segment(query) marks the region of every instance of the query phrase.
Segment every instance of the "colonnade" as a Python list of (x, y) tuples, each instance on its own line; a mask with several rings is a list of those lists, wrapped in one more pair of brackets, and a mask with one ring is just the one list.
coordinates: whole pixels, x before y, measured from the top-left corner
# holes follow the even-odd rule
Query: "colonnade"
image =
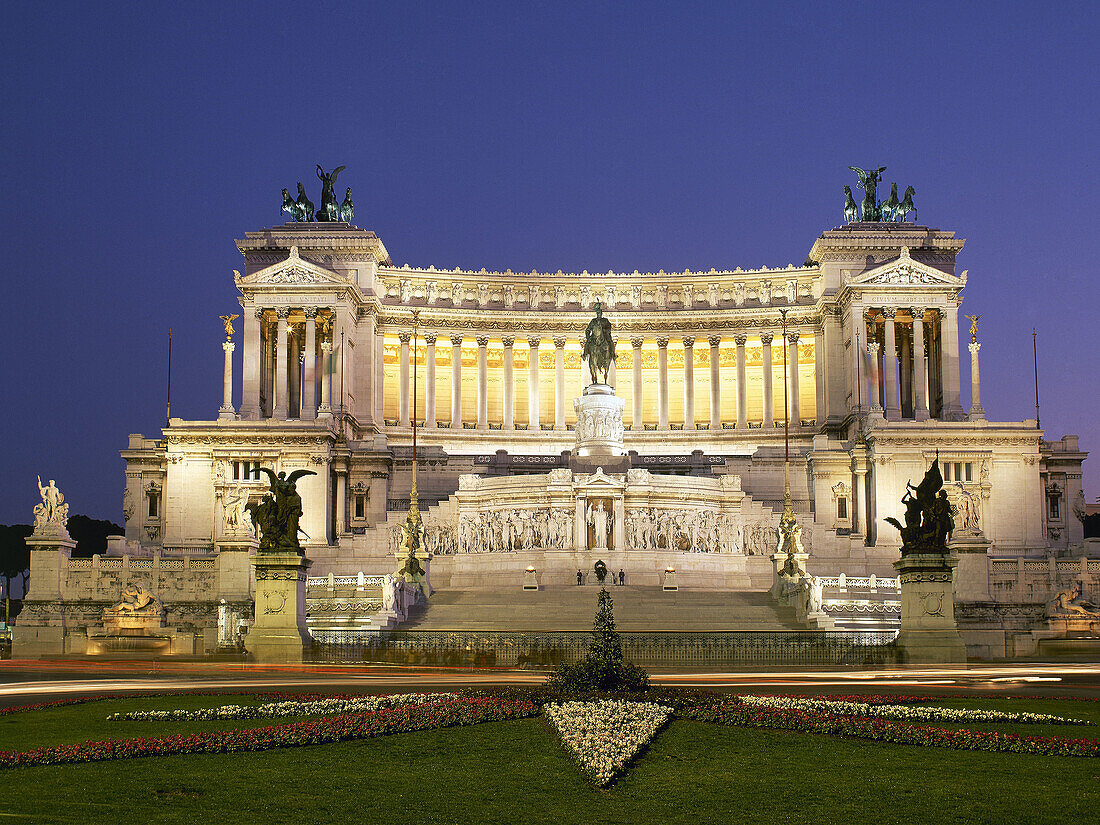
[[(906, 307), (888, 306), (876, 308), (856, 307), (857, 317), (862, 318), (862, 337), (852, 355), (866, 364), (866, 369), (854, 363), (854, 379), (865, 383), (866, 393), (861, 393), (870, 412), (879, 414), (888, 421), (907, 419), (922, 421), (931, 418), (953, 418), (962, 416), (958, 354), (957, 307), (953, 304), (946, 307)], [(853, 403), (864, 403), (858, 399), (853, 399)]]
[[(245, 312), (244, 329), (243, 383), (241, 417), (247, 419), (263, 418), (312, 420), (332, 414), (332, 378), (335, 371), (333, 362), (336, 315), (329, 307), (306, 306), (297, 308), (285, 307), (260, 307)], [(227, 354), (225, 386), (232, 387), (231, 366)], [(222, 408), (222, 414), (232, 411), (230, 389)]]
[[(631, 392), (632, 410), (630, 430), (644, 429), (646, 387), (643, 380), (642, 347), (648, 342), (656, 344), (656, 430), (663, 431), (681, 427), (716, 430), (738, 428), (783, 426), (782, 418), (772, 414), (777, 397), (771, 374), (782, 365), (782, 353), (773, 362), (772, 347), (777, 334), (765, 331), (758, 336), (763, 352), (762, 374), (762, 420), (750, 421), (748, 415), (749, 372), (746, 362), (747, 335), (731, 336), (736, 348), (736, 374), (722, 367), (719, 350), (726, 337), (712, 334), (705, 339), (709, 347), (709, 421), (696, 424), (695, 336), (683, 336), (683, 425), (670, 422), (669, 335), (633, 336), (616, 342), (619, 353), (627, 341), (632, 350)], [(525, 428), (516, 422), (516, 412), (525, 400), (527, 416), (526, 429), (564, 431), (577, 385), (567, 381), (566, 336), (528, 336), (527, 398), (517, 399), (514, 360), (515, 335), (505, 335), (498, 339), (503, 347), (502, 396), (500, 429), (508, 431)], [(450, 423), (438, 419), (436, 371), (438, 332), (422, 333), (417, 353), (422, 353), (421, 369), (425, 375), (422, 427), (462, 428), (471, 424), (478, 431), (489, 430), (488, 399), (490, 394), (487, 335), (450, 334)], [(392, 422), (401, 427), (411, 426), (411, 398), (410, 331), (399, 331), (400, 350), (397, 377), (397, 420)], [(799, 340), (805, 333), (790, 330), (786, 341), (788, 366), (788, 401), (792, 426), (800, 426), (799, 379)], [(476, 343), (476, 413), (473, 421), (463, 421), (463, 383), (462, 346), (471, 336)], [(547, 367), (540, 367), (538, 353), (545, 352), (548, 343), (553, 347), (552, 373), (553, 407), (540, 399), (540, 384)], [(722, 419), (722, 392), (732, 390), (736, 386), (736, 417), (729, 420)], [(580, 362), (579, 386), (589, 384), (587, 365)], [(617, 376), (614, 364), (609, 372), (608, 382), (615, 387)], [(548, 407), (552, 408), (552, 420), (541, 420)]]

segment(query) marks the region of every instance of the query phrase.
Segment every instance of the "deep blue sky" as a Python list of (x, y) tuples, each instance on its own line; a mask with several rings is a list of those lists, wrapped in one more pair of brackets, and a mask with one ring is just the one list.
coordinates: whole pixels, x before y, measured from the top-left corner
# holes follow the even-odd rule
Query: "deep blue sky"
[[(347, 165), (338, 185), (354, 187), (357, 225), (378, 231), (397, 264), (578, 271), (645, 270), (800, 264), (819, 233), (841, 222), (842, 187), (855, 181), (847, 166), (887, 165), (886, 180), (915, 185), (920, 220), (968, 239), (958, 264), (971, 272), (963, 311), (982, 314), (983, 405), (994, 421), (1034, 417), (1030, 330), (1038, 327), (1043, 424), (1049, 438), (1078, 432), (1086, 449), (1100, 450), (1100, 364), (1096, 344), (1098, 64), (1100, 17), (1095, 3), (610, 3), (577, 3), (136, 3), (8, 3), (0, 15), (0, 172), (5, 206), (3, 267), (8, 308), (0, 330), (3, 452), (0, 467), (0, 522), (30, 521), (37, 473), (56, 479), (77, 512), (121, 521), (122, 449), (129, 431), (157, 435), (164, 420), (166, 332), (174, 329), (173, 415), (212, 419), (220, 402), (222, 314), (238, 309), (230, 272), (241, 260), (232, 239), (282, 221), (280, 190), (303, 180), (316, 201), (314, 165)], [(1090, 502), (1100, 494), (1099, 454), (1084, 476)]]

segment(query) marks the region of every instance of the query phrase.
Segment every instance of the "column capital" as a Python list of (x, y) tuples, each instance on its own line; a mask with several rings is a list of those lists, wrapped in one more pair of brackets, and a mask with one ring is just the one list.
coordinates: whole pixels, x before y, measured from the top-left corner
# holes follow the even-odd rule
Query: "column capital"
[(707, 340), (711, 347), (718, 347), (722, 340), (722, 336), (718, 335), (710, 335)]
[(316, 317), (318, 313), (318, 306), (307, 306), (303, 308), (303, 313), (307, 319), (312, 319)]
[(922, 321), (927, 310), (922, 306), (914, 306), (909, 309), (911, 315), (915, 321), (919, 320)]
[[(222, 344), (222, 349), (228, 353), (233, 352), (235, 348), (235, 344), (231, 341), (227, 341)], [(971, 344), (972, 351), (977, 351), (972, 348), (976, 345)]]
[(765, 347), (770, 347), (772, 343), (773, 339), (773, 332), (764, 332), (760, 334), (760, 338), (762, 343)]
[(515, 341), (515, 337), (510, 335), (502, 336), (502, 343), (505, 348), (512, 348)]
[(289, 317), (290, 311), (289, 307), (278, 307), (275, 311), (278, 319), (285, 320)]
[(685, 336), (682, 340), (683, 346), (686, 348), (693, 348), (695, 342), (695, 338), (691, 336)]
[(455, 346), (459, 346), (463, 343), (464, 337), (462, 334), (454, 334), (450, 336), (451, 343)]
[(533, 336), (527, 338), (528, 345), (532, 349), (536, 349), (540, 346), (541, 342), (541, 338)]
[(398, 337), (401, 343), (407, 344), (411, 341), (412, 333), (408, 331), (398, 331)]
[(866, 349), (867, 353), (872, 355), (876, 355), (880, 347), (879, 342), (868, 342), (866, 345)]
[(334, 346), (332, 342), (327, 340), (321, 342), (320, 347), (322, 351), (326, 353), (330, 353), (334, 350)]
[(427, 332), (423, 334), (426, 344), (430, 345), (434, 345), (437, 340), (437, 334), (433, 332)]
[(884, 307), (882, 310), (882, 314), (884, 318), (888, 321), (892, 321), (896, 316), (897, 312), (897, 308), (891, 307)]
[(630, 338), (632, 348), (636, 349), (640, 349), (642, 347), (644, 339), (639, 336), (634, 336)]
[(800, 333), (796, 331), (792, 332), (787, 332), (787, 339), (790, 344), (797, 344), (800, 337)]
[(981, 343), (974, 341), (976, 342), (971, 342), (968, 346), (970, 352), (974, 354), (978, 353), (981, 347)]
[(658, 348), (663, 349), (667, 348), (670, 339), (666, 336), (657, 336), (656, 341)]
[(553, 343), (556, 349), (564, 349), (567, 340), (565, 336), (555, 336), (553, 339)]
[(476, 336), (475, 340), (479, 348), (483, 348), (487, 347), (488, 341), (488, 336), (481, 335), (483, 336)]
[(256, 318), (262, 320), (266, 312), (266, 307), (259, 306), (255, 308), (254, 314)]
[(747, 341), (747, 336), (744, 334), (735, 334), (734, 339), (735, 345), (740, 348), (744, 347)]

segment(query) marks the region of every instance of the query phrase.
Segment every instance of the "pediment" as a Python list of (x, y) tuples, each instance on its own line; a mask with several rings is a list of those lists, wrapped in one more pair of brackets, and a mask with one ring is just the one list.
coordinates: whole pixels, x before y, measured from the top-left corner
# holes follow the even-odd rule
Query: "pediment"
[(340, 275), (317, 265), (300, 257), (297, 246), (291, 246), (288, 258), (284, 260), (246, 276), (242, 276), (235, 270), (235, 281), (238, 286), (321, 285), (346, 285), (347, 280)]
[(910, 255), (908, 247), (902, 247), (900, 256), (896, 259), (848, 279), (846, 283), (855, 286), (911, 286), (918, 287), (937, 286), (959, 288), (966, 285), (967, 270), (957, 277), (913, 259)]
[(608, 475), (603, 472), (603, 468), (599, 467), (596, 472), (588, 476), (579, 486), (585, 489), (601, 488), (619, 490), (625, 486), (623, 481)]

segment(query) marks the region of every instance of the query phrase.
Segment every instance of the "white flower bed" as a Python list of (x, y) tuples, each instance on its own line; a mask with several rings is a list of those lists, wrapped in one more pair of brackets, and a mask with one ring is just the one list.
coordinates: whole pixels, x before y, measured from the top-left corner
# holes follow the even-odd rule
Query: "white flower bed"
[(107, 717), (107, 721), (128, 720), (146, 721), (169, 719), (173, 720), (198, 721), (217, 719), (241, 719), (323, 715), (366, 712), (403, 704), (418, 704), (445, 698), (454, 698), (458, 695), (453, 693), (425, 694), (414, 693), (388, 696), (369, 696), (346, 699), (321, 699), (309, 701), (283, 701), (252, 705), (227, 705), (211, 708), (188, 710), (155, 710), (113, 714)]
[(654, 736), (672, 712), (671, 708), (651, 703), (633, 702), (617, 700), (602, 700), (594, 702), (569, 702), (545, 705), (542, 710), (557, 730), (563, 741), (573, 752), (583, 769), (601, 786), (606, 786), (623, 771), (629, 762)]
[(902, 705), (886, 705), (793, 697), (784, 697), (741, 695), (738, 699), (746, 704), (779, 708), (786, 708), (810, 711), (824, 711), (854, 715), (913, 721), (984, 722), (1000, 722), (1054, 724), (1090, 724), (1086, 721), (1045, 714), (1018, 713), (989, 710), (978, 710)]

